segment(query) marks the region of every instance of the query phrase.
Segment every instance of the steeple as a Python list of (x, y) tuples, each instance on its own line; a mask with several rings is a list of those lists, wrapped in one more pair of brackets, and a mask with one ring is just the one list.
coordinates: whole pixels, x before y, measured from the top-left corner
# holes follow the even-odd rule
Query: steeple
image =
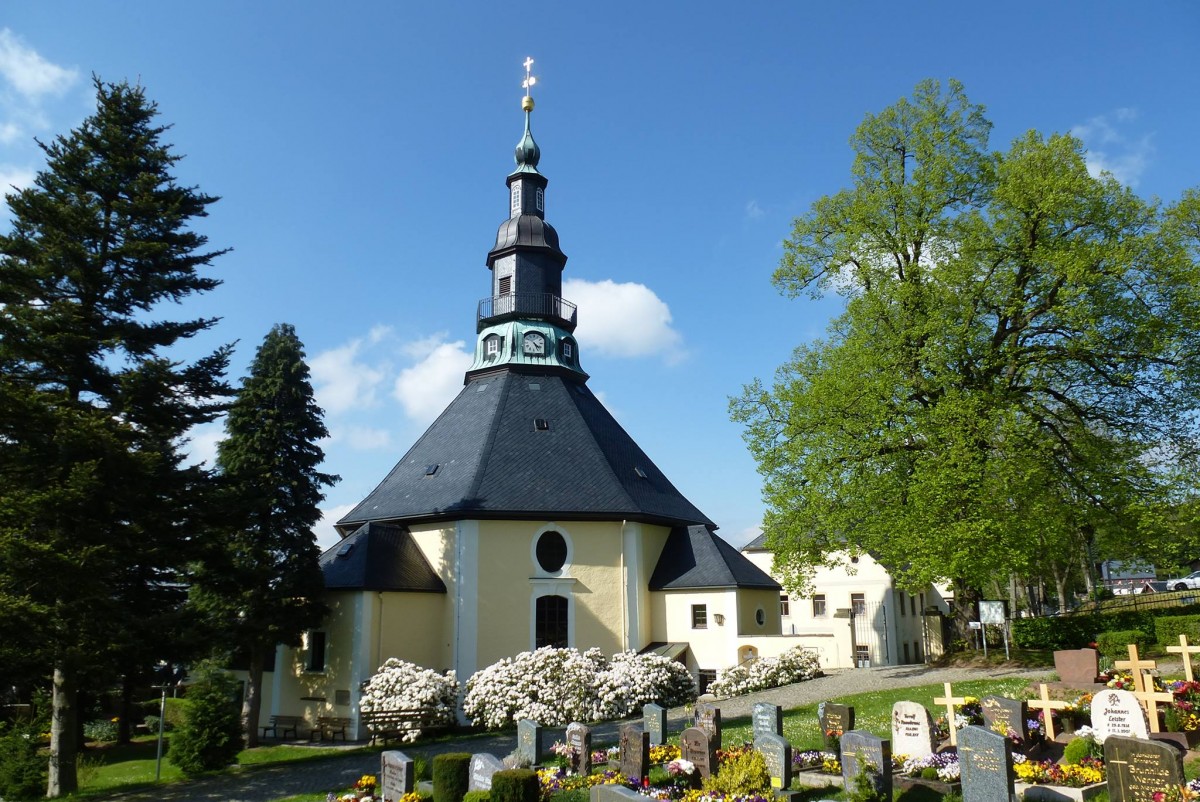
[(480, 373), (515, 367), (524, 372), (565, 372), (586, 381), (587, 375), (579, 366), (578, 348), (572, 335), (576, 327), (576, 307), (561, 297), (562, 273), (568, 257), (560, 249), (557, 231), (544, 219), (547, 180), (537, 169), (542, 154), (530, 131), (534, 101), (531, 94), (536, 78), (529, 72), (534, 60), (526, 58), (522, 105), (525, 118), (524, 132), (515, 149), (516, 169), (507, 176), (510, 217), (499, 225), (495, 243), (485, 261), (492, 274), (491, 294), (479, 302), (477, 318), (478, 339), (474, 363), (466, 374), (468, 380)]

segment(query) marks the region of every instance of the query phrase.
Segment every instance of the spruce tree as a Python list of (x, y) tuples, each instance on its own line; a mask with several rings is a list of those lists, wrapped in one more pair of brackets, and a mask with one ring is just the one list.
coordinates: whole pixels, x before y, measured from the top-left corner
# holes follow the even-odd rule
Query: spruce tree
[(178, 450), (188, 429), (221, 411), (215, 399), (230, 393), (222, 378), (230, 353), (225, 346), (192, 363), (180, 362), (171, 347), (214, 326), (215, 319), (172, 320), (162, 317), (162, 301), (181, 302), (220, 284), (199, 271), (223, 251), (207, 250), (207, 239), (189, 227), (217, 199), (177, 183), (171, 172), (180, 159), (162, 139), (167, 128), (156, 123), (157, 109), (141, 87), (95, 81), (98, 108), (76, 129), (41, 146), (48, 162), (31, 187), (7, 196), (13, 220), (11, 233), (0, 237), (0, 575), (0, 643), (38, 658), (52, 679), (51, 753), (47, 797), (56, 797), (76, 791), (77, 691), (102, 676), (110, 682), (127, 646), (152, 642), (141, 626), (165, 610), (194, 536), (187, 492), (204, 474), (181, 466)]
[(322, 488), (340, 478), (317, 470), (325, 456), (317, 442), (328, 435), (320, 408), (315, 404), (302, 344), (290, 324), (278, 324), (266, 335), (226, 417), (226, 437), (218, 446), (218, 467), (226, 498), (225, 506), (234, 519), (217, 553), (206, 559), (193, 592), (195, 603), (231, 638), (229, 646), (248, 659), (249, 679), (243, 708), (248, 746), (257, 746), (262, 677), (265, 663), (277, 644), (299, 645), (303, 632), (318, 625), (327, 611), (321, 599), (324, 585), (313, 528), (321, 518)]

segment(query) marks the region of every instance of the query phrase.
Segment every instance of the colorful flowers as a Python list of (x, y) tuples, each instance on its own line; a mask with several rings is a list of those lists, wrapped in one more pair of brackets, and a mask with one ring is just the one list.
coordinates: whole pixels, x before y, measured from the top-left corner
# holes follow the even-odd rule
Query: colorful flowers
[(1032, 761), (1014, 762), (1014, 769), (1019, 780), (1030, 784), (1050, 784), (1071, 787), (1081, 787), (1105, 781), (1105, 771), (1103, 762), (1093, 758), (1083, 758), (1079, 764), (1061, 765), (1051, 761)]

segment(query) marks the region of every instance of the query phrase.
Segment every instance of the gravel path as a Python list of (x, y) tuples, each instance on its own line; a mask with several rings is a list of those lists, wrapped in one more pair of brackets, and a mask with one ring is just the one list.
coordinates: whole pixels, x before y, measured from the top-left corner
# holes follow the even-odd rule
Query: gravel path
[[(323, 793), (331, 789), (348, 789), (362, 774), (377, 774), (380, 756), (373, 752), (365, 754), (342, 754), (309, 761), (246, 768), (212, 777), (166, 785), (154, 789), (94, 798), (121, 800), (128, 802), (268, 802), (300, 794)], [(894, 688), (978, 679), (1019, 677), (1031, 680), (1048, 676), (1047, 669), (993, 668), (929, 668), (922, 665), (838, 670), (820, 678), (719, 702), (723, 717), (727, 719), (750, 715), (753, 703), (766, 701), (788, 709), (885, 687)], [(498, 735), (472, 737), (403, 749), (411, 756), (428, 756), (451, 751), (489, 752), (501, 756), (509, 754), (515, 747), (515, 732)], [(615, 742), (620, 722), (609, 722), (592, 728), (598, 742)], [(682, 730), (686, 712), (679, 707), (669, 712), (669, 727), (674, 733)], [(562, 730), (546, 729), (547, 744), (562, 738)], [(340, 748), (322, 747), (332, 752), (340, 752)]]

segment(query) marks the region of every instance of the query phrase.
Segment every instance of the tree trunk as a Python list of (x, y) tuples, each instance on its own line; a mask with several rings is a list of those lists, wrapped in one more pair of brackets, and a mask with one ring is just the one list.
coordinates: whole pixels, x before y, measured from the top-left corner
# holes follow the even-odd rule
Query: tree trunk
[(1096, 589), (1092, 569), (1090, 562), (1090, 548), (1085, 548), (1080, 555), (1080, 564), (1084, 580), (1087, 598), (1095, 600), (1096, 596)]
[(972, 639), (972, 631), (970, 627), (970, 622), (978, 620), (978, 602), (981, 597), (980, 591), (972, 586), (964, 579), (958, 578), (953, 581), (952, 585), (954, 592), (954, 638), (970, 643)]
[(126, 671), (122, 677), (120, 699), (118, 730), (118, 744), (129, 744), (132, 738), (134, 710), (133, 698), (134, 692), (134, 680), (130, 672)]
[(1057, 596), (1058, 594), (1059, 610), (1060, 613), (1066, 612), (1069, 607), (1069, 602), (1066, 595), (1067, 591), (1067, 581), (1068, 575), (1066, 571), (1061, 571), (1056, 563), (1051, 565)]
[(74, 793), (77, 789), (77, 760), (78, 748), (76, 731), (78, 718), (76, 688), (76, 683), (72, 670), (60, 665), (54, 668), (52, 691), (51, 748), (47, 789), (47, 798), (56, 798)]
[(243, 706), (243, 719), (245, 728), (247, 749), (259, 746), (259, 722), (261, 707), (261, 690), (264, 661), (264, 647), (260, 644), (254, 644), (250, 650), (250, 654), (247, 683)]

